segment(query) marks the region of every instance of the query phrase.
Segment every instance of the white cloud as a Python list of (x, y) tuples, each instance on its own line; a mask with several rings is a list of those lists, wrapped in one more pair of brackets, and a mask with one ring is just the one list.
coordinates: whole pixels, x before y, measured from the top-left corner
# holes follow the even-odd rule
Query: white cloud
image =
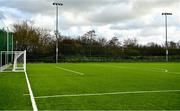
[(54, 28), (54, 18), (46, 15), (38, 14), (36, 15), (35, 15), (29, 19), (31, 20), (29, 21), (33, 21), (34, 26), (41, 27), (51, 30)]
[[(179, 14), (180, 6), (180, 0), (58, 0), (63, 2), (64, 6), (60, 8), (59, 26), (62, 34), (69, 35), (81, 35), (86, 32), (90, 30), (95, 29), (98, 35), (101, 35), (109, 39), (114, 36), (119, 36), (120, 41), (127, 38), (127, 37), (132, 38), (136, 37), (140, 42), (140, 43), (155, 42), (161, 43), (164, 39), (164, 17), (160, 14), (163, 12), (172, 12), (173, 16), (168, 16), (169, 36), (169, 40), (178, 41), (180, 40), (180, 30), (179, 32), (180, 26), (180, 12)], [(19, 22), (23, 20), (29, 20), (33, 21), (34, 25), (40, 27), (46, 28), (50, 30), (55, 30), (55, 8), (52, 4), (54, 0), (39, 0), (37, 3), (37, 0), (0, 0), (0, 18), (9, 26), (15, 23)]]

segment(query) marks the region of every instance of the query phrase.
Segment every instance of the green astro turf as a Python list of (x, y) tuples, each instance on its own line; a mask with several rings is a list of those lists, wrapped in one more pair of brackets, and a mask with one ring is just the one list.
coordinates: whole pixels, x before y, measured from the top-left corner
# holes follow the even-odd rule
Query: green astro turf
[(27, 87), (24, 73), (0, 73), (0, 110), (30, 110), (32, 109), (31, 104), (30, 98), (26, 97), (23, 96), (24, 93), (28, 93), (28, 91)]
[[(68, 64), (27, 64), (27, 72), (35, 98), (37, 106), (39, 110), (170, 110), (180, 110), (180, 63), (82, 63), (72, 64), (66, 63)], [(8, 91), (0, 92), (5, 97), (0, 97), (0, 100), (6, 101), (6, 103), (0, 102), (0, 108), (7, 109), (31, 109), (30, 99), (28, 95), (22, 96), (24, 93), (28, 94), (27, 86), (25, 82), (25, 78), (23, 74), (19, 74), (13, 75), (14, 73), (5, 75), (7, 74), (0, 75), (0, 84), (1, 82), (0, 90), (5, 89)], [(159, 92), (119, 94), (110, 94), (113, 93), (122, 92), (145, 91), (167, 91), (169, 90), (179, 90), (179, 92)], [(66, 95), (66, 97), (58, 97), (42, 98), (45, 96), (54, 96), (57, 95)], [(7, 99), (9, 96), (10, 105), (7, 105)], [(18, 98), (18, 103), (17, 100), (10, 101), (11, 98)], [(7, 79), (12, 79), (17, 82), (9, 82), (12, 80), (5, 80)], [(19, 96), (13, 96), (16, 91)], [(78, 96), (67, 96), (70, 95), (77, 95), (79, 94), (83, 94)], [(11, 93), (11, 88), (13, 88), (14, 93)], [(108, 92), (108, 95), (103, 94)], [(81, 96), (84, 94), (87, 96)]]
[[(43, 96), (61, 95), (82, 94), (107, 93), (125, 91), (139, 91), (174, 90), (180, 90), (180, 64), (176, 63), (168, 63), (170, 64), (162, 63), (88, 63), (80, 64), (28, 64), (28, 72), (34, 94), (36, 97)], [(166, 93), (155, 93), (133, 94), (110, 95), (75, 97), (67, 97), (45, 98), (36, 98), (37, 105), (39, 109), (44, 110), (62, 110), (66, 109), (75, 110), (105, 110), (120, 109), (124, 110), (135, 109), (143, 109), (141, 110), (150, 109), (150, 110), (155, 109), (161, 110), (168, 109), (180, 109), (180, 92), (168, 92)], [(84, 75), (80, 75), (76, 73), (69, 71), (68, 70), (84, 73)], [(62, 68), (69, 69), (63, 71)], [(164, 72), (167, 68), (168, 72)], [(60, 69), (56, 67), (62, 67)]]

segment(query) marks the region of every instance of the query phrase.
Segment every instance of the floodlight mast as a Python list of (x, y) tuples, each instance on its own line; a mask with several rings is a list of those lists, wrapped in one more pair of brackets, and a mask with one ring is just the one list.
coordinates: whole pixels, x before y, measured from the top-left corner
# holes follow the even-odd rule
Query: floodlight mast
[(58, 63), (58, 51), (59, 53), (58, 48), (58, 37), (59, 33), (58, 26), (58, 15), (59, 11), (58, 10), (59, 6), (63, 6), (63, 4), (61, 3), (55, 2), (52, 4), (56, 6), (56, 28), (55, 32), (56, 38), (56, 63)]
[(165, 15), (165, 30), (166, 42), (165, 43), (166, 47), (165, 45), (166, 49), (166, 62), (170, 61), (168, 59), (169, 52), (168, 51), (168, 46), (167, 35), (168, 33), (167, 28), (168, 30), (167, 25), (167, 17), (168, 15), (172, 15), (172, 13), (162, 13), (162, 15)]

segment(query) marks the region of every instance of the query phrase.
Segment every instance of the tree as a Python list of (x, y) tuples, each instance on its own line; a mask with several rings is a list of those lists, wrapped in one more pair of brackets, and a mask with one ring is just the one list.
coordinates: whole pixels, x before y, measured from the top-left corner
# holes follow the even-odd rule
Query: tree
[(48, 57), (46, 56), (53, 57), (52, 53), (54, 50), (54, 41), (51, 36), (46, 30), (34, 27), (26, 22), (23, 22), (19, 24), (14, 24), (14, 36), (15, 46), (14, 50), (18, 50), (22, 51), (23, 50), (27, 50), (28, 55), (28, 59), (42, 59), (42, 57)]
[(109, 45), (115, 47), (119, 47), (120, 43), (118, 37), (114, 37), (110, 40), (109, 41)]
[[(61, 35), (59, 39), (58, 39), (61, 58), (71, 60), (70, 58), (77, 60), (77, 57), (83, 57), (87, 58), (91, 57), (96, 58), (100, 57), (113, 59), (120, 58), (125, 58), (129, 59), (136, 58), (152, 57), (163, 58), (165, 54), (165, 46), (164, 44), (160, 45), (156, 43), (151, 42), (146, 45), (139, 45), (137, 39), (125, 39), (122, 44), (116, 36), (111, 38), (112, 39), (108, 40), (102, 37), (98, 37), (96, 34), (95, 30), (90, 30), (83, 35), (78, 37), (66, 36)], [(55, 38), (54, 36), (50, 34), (50, 32), (46, 30), (41, 28), (35, 27), (31, 24), (26, 22), (23, 22), (19, 24), (14, 24), (14, 49), (19, 50), (27, 50), (28, 55), (27, 59), (30, 60), (40, 60), (44, 61), (49, 60), (47, 61), (53, 62), (54, 59), (55, 61)], [(177, 43), (172, 41), (168, 43), (169, 49), (169, 55), (172, 56), (179, 57), (180, 55), (180, 42)]]
[(178, 45), (176, 43), (172, 41), (170, 41), (168, 46), (169, 46), (170, 49), (176, 49)]
[(125, 40), (124, 41), (123, 43), (125, 47), (131, 47), (132, 48), (137, 46), (138, 44), (137, 39), (136, 38), (132, 39), (129, 38)]

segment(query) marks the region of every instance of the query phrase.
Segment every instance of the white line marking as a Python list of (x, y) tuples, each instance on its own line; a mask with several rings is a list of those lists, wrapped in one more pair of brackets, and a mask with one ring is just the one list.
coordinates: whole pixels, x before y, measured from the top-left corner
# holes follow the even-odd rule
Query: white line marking
[(31, 94), (23, 94), (23, 96), (29, 96)]
[(168, 70), (166, 69), (160, 68), (152, 68), (156, 70), (157, 69), (157, 70), (161, 70), (163, 72), (168, 72)]
[[(104, 67), (110, 67), (123, 69), (127, 69), (136, 70), (145, 71), (158, 72), (165, 72), (171, 74), (173, 74), (180, 75), (180, 72), (172, 72), (166, 69), (155, 68), (151, 69), (143, 69), (135, 68), (131, 68), (119, 66), (113, 66), (115, 65), (111, 66), (107, 66), (96, 64), (97, 65)], [(159, 71), (155, 69), (161, 69)], [(153, 70), (154, 69), (156, 70)], [(160, 71), (161, 70), (163, 71)]]
[(180, 73), (178, 72), (166, 72), (168, 73), (180, 75)]
[(99, 93), (89, 94), (91, 93), (87, 94), (77, 94), (63, 95), (59, 95), (45, 96), (40, 96), (34, 97), (37, 99), (42, 99), (51, 98), (66, 97), (73, 97), (88, 96), (97, 96), (110, 95), (114, 95), (129, 94), (135, 94), (150, 93), (161, 93), (176, 92), (180, 92), (180, 90), (158, 90), (156, 91), (136, 91), (122, 92), (118, 92), (104, 93)]
[(75, 73), (80, 75), (84, 75), (84, 73), (79, 72), (68, 69), (61, 67), (57, 67), (55, 68), (60, 69), (70, 72)]
[(25, 75), (28, 88), (30, 97), (31, 98), (32, 108), (33, 106), (33, 111), (38, 111), (37, 105), (36, 104), (35, 99), (33, 95), (33, 94), (29, 80), (27, 74), (27, 72), (25, 72)]

